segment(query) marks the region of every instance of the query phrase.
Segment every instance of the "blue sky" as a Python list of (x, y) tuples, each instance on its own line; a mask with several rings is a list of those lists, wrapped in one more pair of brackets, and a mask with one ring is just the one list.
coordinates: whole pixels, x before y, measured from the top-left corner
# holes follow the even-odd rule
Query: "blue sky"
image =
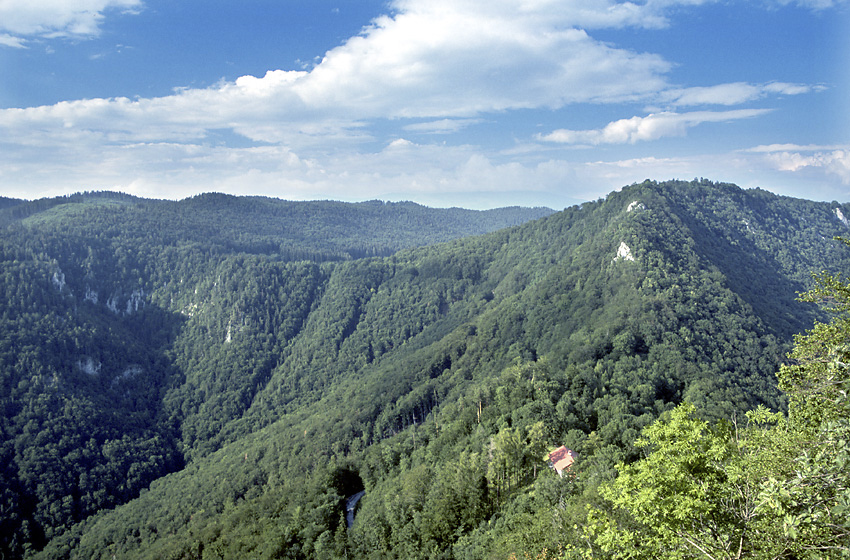
[(89, 190), (117, 190), (145, 197), (179, 198), (212, 191), (293, 199), (412, 200), (433, 206), (491, 207), (520, 204), (564, 208), (641, 180), (704, 177), (808, 199), (850, 201), (850, 2), (843, 0), (648, 0), (631, 3), (612, 0), (241, 0), (0, 0), (0, 195), (30, 199)]

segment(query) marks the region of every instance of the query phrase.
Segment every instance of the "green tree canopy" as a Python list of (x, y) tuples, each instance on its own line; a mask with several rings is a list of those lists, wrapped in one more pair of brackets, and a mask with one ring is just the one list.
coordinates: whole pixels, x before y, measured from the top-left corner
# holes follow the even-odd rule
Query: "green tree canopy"
[(850, 382), (850, 283), (826, 272), (815, 276), (817, 287), (801, 296), (804, 301), (825, 303), (834, 316), (829, 323), (816, 323), (812, 330), (796, 337), (790, 363), (779, 369), (779, 385), (789, 395), (789, 414), (773, 413), (762, 407), (747, 414), (746, 425), (721, 422), (713, 426), (699, 418), (700, 410), (686, 402), (645, 429), (637, 444), (648, 450), (646, 457), (629, 465), (620, 464), (618, 477), (600, 490), (613, 509), (591, 509), (583, 528), (586, 546), (571, 550), (577, 556), (588, 558), (701, 558), (713, 560), (748, 558), (771, 559), (850, 558), (850, 402), (847, 395)]

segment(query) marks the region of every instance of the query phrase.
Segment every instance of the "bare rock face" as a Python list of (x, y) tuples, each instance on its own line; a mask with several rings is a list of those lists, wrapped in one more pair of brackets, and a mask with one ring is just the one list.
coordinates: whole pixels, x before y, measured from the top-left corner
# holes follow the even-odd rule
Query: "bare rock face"
[(849, 228), (850, 228), (850, 219), (849, 219), (845, 216), (840, 208), (835, 208), (834, 212), (838, 220), (842, 222), (843, 224)]
[(54, 272), (52, 276), (51, 281), (54, 287), (61, 293), (65, 289), (66, 285), (65, 275), (61, 270), (57, 268)]
[[(140, 308), (144, 308), (146, 303), (145, 298), (147, 294), (144, 290), (140, 288), (129, 293), (129, 295), (125, 295), (126, 299), (123, 310), (118, 308), (123, 294), (114, 293), (106, 302), (106, 307), (115, 314), (129, 315), (133, 313), (138, 312)], [(98, 295), (95, 292), (95, 297)]]
[(92, 289), (87, 284), (86, 289), (86, 293), (84, 299), (94, 304), (97, 304), (99, 299), (98, 292)]
[(78, 368), (83, 372), (89, 375), (97, 375), (101, 371), (102, 365), (101, 361), (95, 362), (93, 358), (89, 357), (85, 357), (85, 360), (79, 360), (77, 363)]
[(635, 260), (630, 248), (625, 242), (621, 242), (618, 248), (614, 261), (621, 260), (633, 261)]

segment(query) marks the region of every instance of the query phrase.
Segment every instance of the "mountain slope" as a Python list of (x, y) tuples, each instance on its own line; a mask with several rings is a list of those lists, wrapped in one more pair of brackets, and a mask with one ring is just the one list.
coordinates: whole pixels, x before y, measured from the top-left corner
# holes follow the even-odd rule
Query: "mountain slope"
[[(41, 546), (64, 526), (132, 498), (151, 481), (182, 466), (196, 446), (207, 445), (221, 424), (240, 416), (269, 375), (287, 338), (295, 337), (331, 270), (322, 262), (350, 259), (352, 254), (388, 253), (403, 247), (485, 231), (550, 213), (546, 210), (506, 209), (484, 212), (430, 209), (411, 204), (298, 203), (207, 195), (179, 202), (148, 201), (113, 193), (96, 193), (16, 204), (1, 211), (0, 262), (0, 369), (3, 393), (2, 454), (9, 459), (2, 472), (2, 549), (18, 551)], [(209, 343), (213, 333), (223, 341), (230, 329), (243, 335), (224, 352), (212, 352)], [(316, 237), (305, 240), (305, 231)]]
[[(399, 252), (388, 258), (322, 262), (280, 262), (280, 251), (264, 256), (254, 238), (237, 246), (254, 252), (228, 252), (216, 239), (160, 242), (138, 237), (139, 254), (121, 251), (133, 237), (113, 221), (123, 237), (100, 249), (82, 224), (76, 237), (30, 226), (64, 262), (24, 255), (6, 243), (7, 301), (14, 301), (28, 282), (42, 290), (16, 306), (30, 315), (4, 314), (4, 338), (31, 336), (36, 323), (52, 327), (53, 347), (34, 337), (24, 353), (18, 341), (6, 347), (4, 373), (36, 365), (46, 372), (22, 390), (15, 375), (5, 375), (4, 453), (15, 466), (4, 471), (4, 521), (19, 539), (48, 544), (43, 556), (213, 557), (334, 557), (383, 551), (386, 557), (486, 556), (514, 533), (498, 524), (521, 505), (526, 487), (545, 473), (540, 450), (566, 443), (580, 452), (587, 478), (604, 477), (615, 461), (636, 457), (632, 443), (640, 428), (685, 398), (697, 403), (715, 417), (726, 417), (759, 404), (782, 408), (773, 375), (792, 334), (808, 326), (817, 311), (794, 300), (812, 268), (846, 269), (849, 259), (829, 240), (849, 230), (834, 211), (850, 212), (849, 207), (802, 201), (710, 183), (648, 182), (531, 223), (481, 236)], [(350, 535), (340, 525), (342, 497), (365, 485), (368, 491)], [(101, 416), (109, 404), (91, 399), (101, 389), (136, 421), (137, 431), (114, 432), (119, 419)], [(38, 401), (66, 418), (88, 418), (63, 430), (39, 414)], [(184, 469), (156, 480), (142, 496), (115, 510), (89, 514), (127, 499), (153, 479), (185, 463)], [(93, 463), (103, 465), (97, 481), (75, 467)], [(48, 488), (36, 485), (61, 469), (69, 475)], [(140, 478), (110, 483), (124, 471)], [(83, 522), (65, 532), (69, 520)]]

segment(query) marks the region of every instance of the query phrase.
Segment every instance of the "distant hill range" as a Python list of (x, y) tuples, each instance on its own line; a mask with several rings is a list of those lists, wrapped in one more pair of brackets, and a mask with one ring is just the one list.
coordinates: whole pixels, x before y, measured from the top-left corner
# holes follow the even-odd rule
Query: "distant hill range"
[[(477, 558), (505, 552), (523, 531), (507, 521), (524, 509), (585, 499), (560, 488), (557, 476), (532, 495), (528, 489), (549, 471), (540, 457), (563, 444), (576, 451), (587, 481), (604, 480), (616, 463), (638, 457), (633, 443), (641, 428), (686, 399), (716, 418), (731, 418), (759, 404), (780, 410), (784, 407), (773, 376), (795, 333), (807, 329), (822, 312), (795, 299), (816, 270), (850, 271), (850, 256), (832, 237), (850, 235), (850, 204), (805, 201), (713, 182), (646, 182), (562, 211), (515, 208), (484, 211), (427, 208), (411, 203), (292, 202), (211, 194), (171, 203), (100, 192), (31, 202), (0, 199), (0, 378), (2, 385), (0, 468), (0, 553), (8, 557), (257, 558)], [(344, 498), (366, 488), (354, 526), (346, 530)]]
[(95, 192), (31, 201), (0, 199), (0, 225), (39, 223), (43, 228), (65, 228), (79, 235), (98, 237), (105, 222), (120, 219), (123, 223), (109, 229), (110, 234), (129, 239), (151, 237), (160, 244), (197, 243), (225, 250), (260, 254), (286, 259), (338, 260), (368, 256), (387, 256), (401, 249), (441, 242), (466, 236), (481, 234), (516, 225), (552, 214), (552, 209), (511, 207), (480, 211), (457, 208), (430, 208), (411, 202), (391, 202), (373, 201), (358, 203), (327, 201), (298, 202), (262, 197), (239, 197), (215, 193), (204, 194), (179, 201), (149, 200), (112, 192)]

